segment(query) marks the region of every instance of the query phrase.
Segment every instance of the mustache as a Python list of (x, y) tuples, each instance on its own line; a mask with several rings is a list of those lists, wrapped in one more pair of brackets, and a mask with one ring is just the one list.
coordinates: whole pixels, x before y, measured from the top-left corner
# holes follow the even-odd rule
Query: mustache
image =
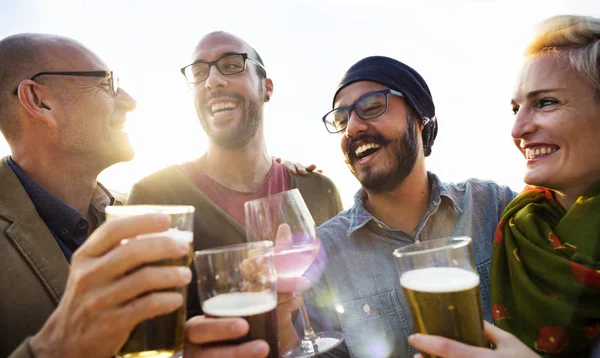
[(244, 97), (237, 93), (230, 91), (219, 91), (217, 92), (211, 92), (205, 99), (202, 103), (202, 105), (206, 107), (211, 100), (217, 99), (223, 97), (231, 98), (240, 102), (244, 101)]
[(353, 148), (356, 149), (356, 143), (361, 142), (368, 142), (377, 144), (383, 146), (389, 144), (391, 141), (380, 134), (376, 133), (377, 134), (364, 134), (353, 139), (349, 141), (344, 150), (346, 158), (346, 162), (348, 163), (357, 158), (356, 157)]

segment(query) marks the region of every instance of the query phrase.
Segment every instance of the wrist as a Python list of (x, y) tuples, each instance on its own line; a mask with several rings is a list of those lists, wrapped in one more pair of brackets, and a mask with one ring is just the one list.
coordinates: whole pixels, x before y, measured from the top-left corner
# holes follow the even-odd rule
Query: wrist
[(300, 339), (294, 327), (291, 322), (285, 324), (279, 325), (278, 330), (278, 335), (280, 347), (286, 348), (297, 342)]
[(42, 329), (29, 339), (27, 346), (30, 358), (49, 358), (60, 357), (61, 347), (54, 344), (55, 340), (52, 333), (53, 329), (47, 327), (49, 322), (46, 322)]
[(39, 339), (37, 335), (30, 338), (27, 343), (27, 349), (29, 356), (29, 358), (44, 358), (48, 357), (44, 355), (43, 349), (40, 348), (44, 346), (40, 343)]

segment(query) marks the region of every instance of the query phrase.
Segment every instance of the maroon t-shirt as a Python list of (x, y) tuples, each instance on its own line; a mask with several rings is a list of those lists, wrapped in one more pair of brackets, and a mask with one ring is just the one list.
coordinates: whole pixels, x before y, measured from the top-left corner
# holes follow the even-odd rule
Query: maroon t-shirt
[(181, 165), (186, 173), (191, 176), (195, 183), (199, 188), (207, 197), (244, 227), (245, 227), (245, 220), (244, 203), (248, 201), (285, 191), (291, 189), (290, 177), (286, 168), (281, 164), (274, 161), (264, 181), (257, 190), (250, 192), (240, 192), (229, 188), (222, 185), (202, 172), (193, 162), (187, 162)]

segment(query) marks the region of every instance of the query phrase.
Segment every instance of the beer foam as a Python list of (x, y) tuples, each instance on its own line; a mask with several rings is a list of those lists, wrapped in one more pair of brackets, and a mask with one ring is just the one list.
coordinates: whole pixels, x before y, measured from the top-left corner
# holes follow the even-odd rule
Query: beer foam
[(170, 228), (162, 232), (143, 234), (136, 237), (139, 239), (143, 239), (155, 237), (170, 237), (178, 241), (189, 243), (193, 242), (193, 232), (189, 231), (182, 231), (174, 228)]
[(433, 267), (431, 268), (419, 269), (406, 272), (401, 276), (400, 281), (401, 286), (411, 290), (422, 292), (452, 292), (468, 290), (479, 285), (480, 280), (478, 275), (474, 272), (459, 268), (451, 267)]
[(222, 294), (211, 298), (205, 301), (202, 306), (204, 312), (209, 315), (221, 317), (238, 317), (255, 315), (267, 312), (276, 308), (277, 304), (277, 300), (274, 294), (265, 291), (261, 292), (237, 292)]

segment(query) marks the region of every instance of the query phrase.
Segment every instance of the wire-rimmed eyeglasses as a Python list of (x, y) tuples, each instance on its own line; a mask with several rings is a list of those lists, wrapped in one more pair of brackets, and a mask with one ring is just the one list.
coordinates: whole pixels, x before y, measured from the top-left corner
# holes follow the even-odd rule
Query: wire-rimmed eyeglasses
[[(92, 77), (96, 77), (105, 78), (108, 82), (108, 84), (113, 96), (116, 96), (119, 87), (119, 83), (118, 78), (114, 72), (115, 71), (54, 71), (52, 72), (40, 72), (34, 75), (28, 79), (33, 80), (32, 81), (41, 76), (51, 75), (60, 76), (71, 76)], [(16, 95), (18, 94), (18, 87), (14, 90), (13, 94)]]

